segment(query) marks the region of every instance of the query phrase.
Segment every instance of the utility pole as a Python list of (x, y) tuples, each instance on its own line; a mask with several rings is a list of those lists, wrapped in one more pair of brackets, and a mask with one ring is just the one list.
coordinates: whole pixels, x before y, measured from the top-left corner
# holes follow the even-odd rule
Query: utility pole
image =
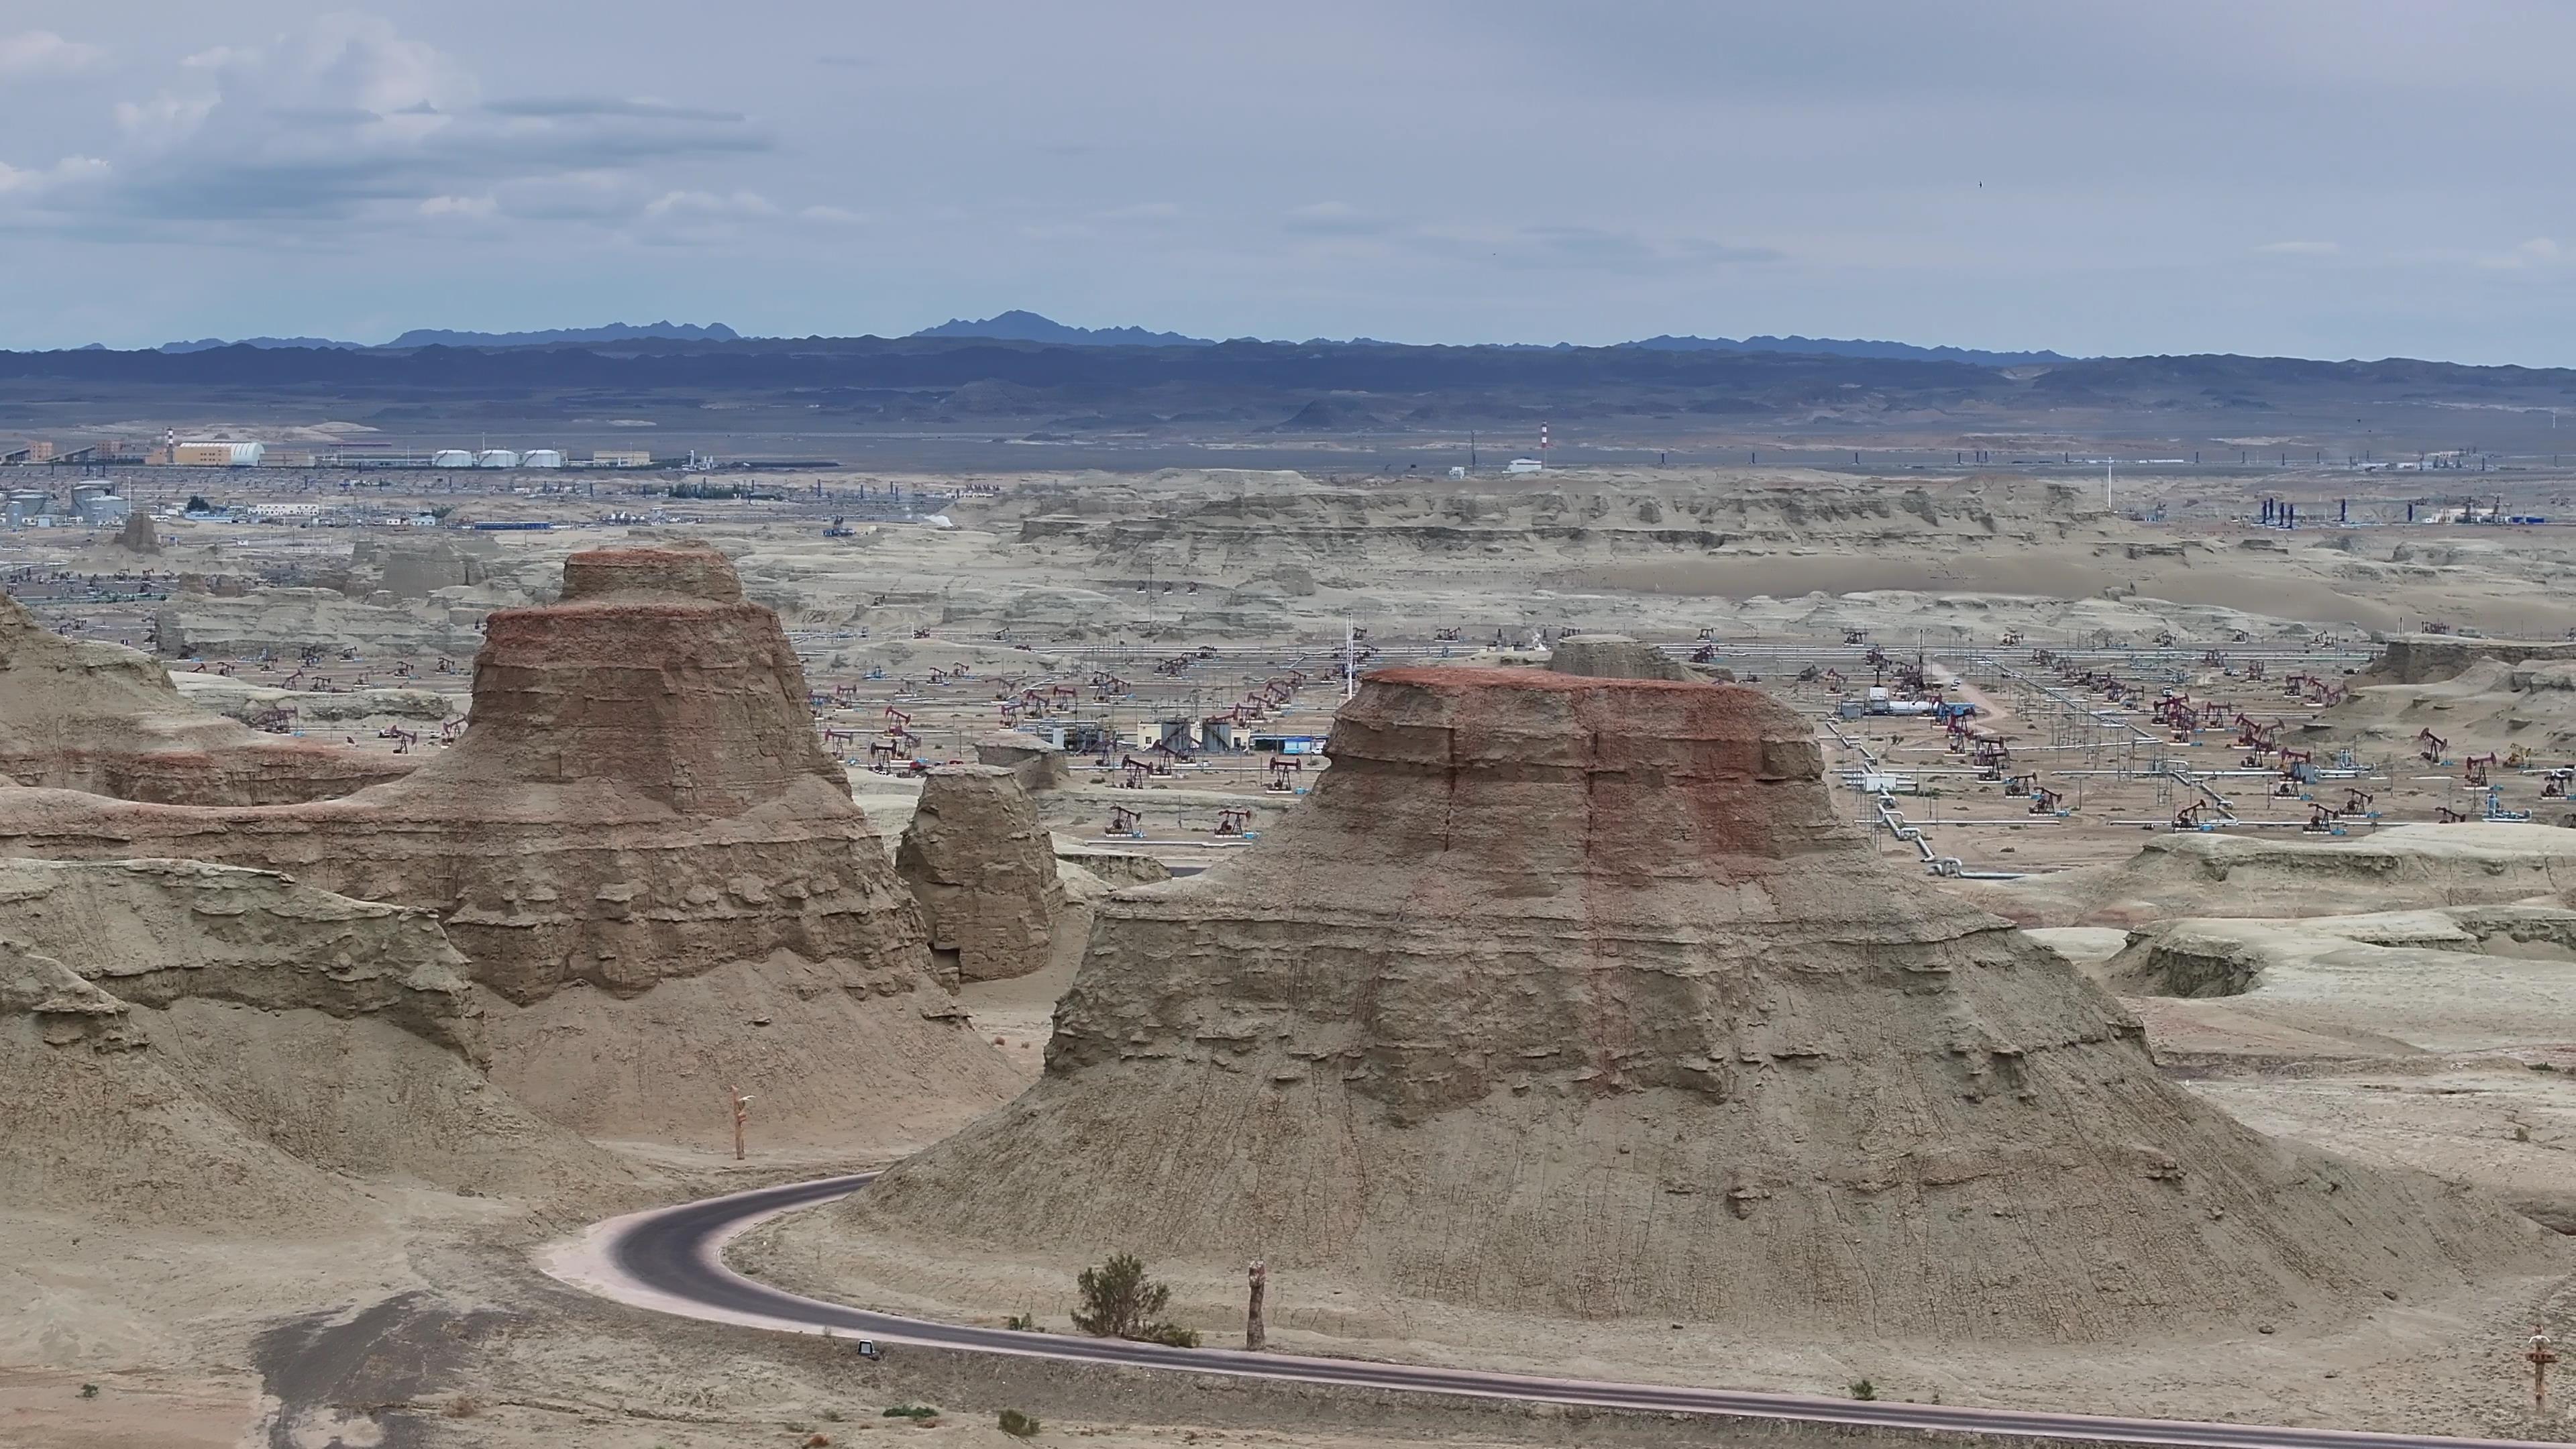
[(1256, 1260), (1248, 1266), (1248, 1282), (1249, 1292), (1246, 1335), (1246, 1350), (1255, 1352), (1266, 1349), (1265, 1299), (1266, 1295), (1266, 1264), (1262, 1261)]
[(746, 1158), (745, 1131), (748, 1104), (754, 1099), (749, 1095), (741, 1093), (738, 1087), (728, 1086), (731, 1102), (735, 1160), (742, 1161)]
[(2548, 1366), (2558, 1360), (2552, 1346), (2552, 1338), (2541, 1325), (2534, 1325), (2525, 1357), (2533, 1365), (2533, 1397), (2535, 1417), (2544, 1417), (2546, 1413), (2546, 1375)]

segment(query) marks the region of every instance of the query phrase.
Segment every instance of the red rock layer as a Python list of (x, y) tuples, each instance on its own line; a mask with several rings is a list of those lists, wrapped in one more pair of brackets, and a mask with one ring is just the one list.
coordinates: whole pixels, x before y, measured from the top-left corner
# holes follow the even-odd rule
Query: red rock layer
[(1035, 1088), (884, 1177), (827, 1221), (1046, 1262), (1128, 1248), (1217, 1270), (1259, 1256), (1332, 1282), (1517, 1314), (1705, 1320), (1828, 1331), (2064, 1339), (2377, 1308), (2382, 1289), (2443, 1284), (2546, 1262), (2534, 1225), (2421, 1176), (2363, 1168), (2265, 1140), (2159, 1076), (2128, 1013), (2044, 947), (1881, 860), (1836, 818), (1808, 723), (1749, 688), (1448, 668), (1382, 671), (1340, 713), (1316, 793), (1255, 847), (1205, 875), (1106, 898)]

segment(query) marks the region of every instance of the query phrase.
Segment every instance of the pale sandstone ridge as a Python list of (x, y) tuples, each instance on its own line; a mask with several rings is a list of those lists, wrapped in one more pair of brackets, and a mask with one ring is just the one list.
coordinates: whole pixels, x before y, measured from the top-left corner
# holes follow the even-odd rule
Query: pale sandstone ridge
[(991, 981), (1027, 975), (1048, 965), (1054, 949), (1054, 933), (1069, 904), (1058, 875), (1050, 836), (1011, 768), (983, 765), (947, 765), (934, 768), (924, 780), (918, 805), (898, 844), (895, 865), (922, 906), (935, 970), (945, 981)]
[(2363, 684), (2426, 684), (2450, 679), (2481, 663), (2534, 664), (2576, 661), (2576, 641), (2535, 642), (2424, 634), (2394, 635), (2382, 641), (2381, 655), (2355, 683)]
[(1023, 730), (1007, 729), (990, 732), (976, 739), (978, 763), (1009, 768), (1025, 790), (1032, 792), (1060, 788), (1070, 781), (1070, 772), (1064, 751), (1046, 740)]
[(2576, 892), (2576, 831), (2533, 824), (2475, 822), (2393, 826), (2355, 839), (2273, 839), (2192, 832), (2152, 838), (2129, 860), (1994, 883), (1963, 883), (1957, 889), (2022, 926), (2136, 926), (2186, 916), (2323, 916), (2430, 907), (2502, 904)]
[(1624, 635), (1586, 634), (1562, 636), (1551, 653), (1546, 668), (1557, 674), (1599, 678), (1685, 682), (1703, 681), (1706, 677), (1653, 646)]
[(31, 787), (69, 789), (152, 802), (213, 805), (266, 805), (333, 797), (406, 773), (414, 761), (370, 756), (260, 732), (187, 703), (159, 662), (130, 648), (57, 636), (15, 600), (0, 595), (0, 779)]
[(280, 870), (343, 895), (432, 908), (491, 994), (495, 1076), (551, 1116), (592, 1132), (716, 1141), (728, 1132), (727, 1084), (758, 1086), (774, 1138), (831, 1140), (852, 1124), (925, 1135), (1006, 1094), (1008, 1069), (972, 1035), (930, 971), (919, 911), (811, 728), (800, 666), (773, 613), (744, 599), (724, 556), (707, 550), (607, 549), (570, 557), (560, 604), (494, 612), (475, 663), (472, 723), (459, 742), (404, 779), (331, 802), (266, 810), (184, 810), (27, 791), (0, 805), (0, 851), (41, 856), (162, 855), (213, 859)]
[(457, 954), (430, 913), (333, 896), (270, 873), (187, 861), (61, 862), (0, 860), (0, 1088), (12, 1103), (11, 1130), (0, 1134), (0, 1210), (73, 1213), (93, 1222), (161, 1222), (188, 1227), (345, 1225), (369, 1214), (352, 1178), (540, 1196), (634, 1187), (634, 1177), (602, 1153), (491, 1087), (482, 1072), (483, 1024)]
[(1875, 856), (1835, 815), (1807, 722), (1749, 689), (1452, 668), (1381, 671), (1339, 715), (1316, 794), (1248, 852), (1209, 874), (1106, 898), (1037, 1086), (789, 1237), (886, 1234), (908, 1252), (991, 1251), (1053, 1269), (1130, 1248), (1186, 1274), (1234, 1272), (1256, 1256), (1303, 1280), (1514, 1314), (1713, 1322), (1769, 1332), (2058, 1340), (2357, 1315), (2410, 1293), (2548, 1265), (2544, 1232), (2493, 1203), (2415, 1174), (2362, 1168), (2261, 1137), (2159, 1077), (2133, 1017), (2051, 951)]

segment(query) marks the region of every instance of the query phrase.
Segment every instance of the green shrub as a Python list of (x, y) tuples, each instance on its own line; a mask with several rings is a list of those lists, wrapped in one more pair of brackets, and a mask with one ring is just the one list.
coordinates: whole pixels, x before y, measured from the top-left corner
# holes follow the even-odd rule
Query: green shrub
[(940, 1412), (935, 1406), (900, 1404), (883, 1409), (881, 1417), (892, 1418), (928, 1419), (938, 1417)]
[(1006, 1328), (1015, 1331), (1044, 1333), (1045, 1331), (1030, 1314), (1009, 1316), (1006, 1320)]
[(1040, 1421), (1015, 1409), (1005, 1409), (1000, 1412), (998, 1423), (1002, 1432), (1017, 1438), (1034, 1438), (1041, 1430)]
[(1862, 1379), (1849, 1384), (1849, 1394), (1852, 1399), (1865, 1401), (1875, 1400), (1878, 1395), (1875, 1385), (1869, 1379)]
[(1144, 1265), (1132, 1255), (1121, 1253), (1080, 1274), (1076, 1283), (1081, 1304), (1071, 1314), (1073, 1325), (1083, 1333), (1184, 1347), (1197, 1347), (1197, 1335), (1161, 1319), (1170, 1299), (1170, 1288), (1148, 1278)]

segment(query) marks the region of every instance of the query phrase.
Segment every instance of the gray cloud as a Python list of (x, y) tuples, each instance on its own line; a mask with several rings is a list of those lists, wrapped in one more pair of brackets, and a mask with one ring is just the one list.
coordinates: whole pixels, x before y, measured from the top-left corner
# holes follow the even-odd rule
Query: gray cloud
[[(694, 158), (758, 154), (775, 141), (742, 112), (641, 99), (529, 96), (483, 104), (478, 79), (454, 58), (368, 16), (334, 16), (263, 45), (218, 47), (190, 57), (164, 89), (116, 108), (123, 136), (86, 185), (45, 188), (37, 215), (95, 236), (161, 237), (199, 223), (360, 221), (431, 215), (613, 220), (643, 216), (663, 186), (613, 185), (620, 204), (605, 204), (595, 179)], [(514, 199), (533, 189), (559, 190), (576, 199), (551, 207)]]
[[(1965, 345), (2135, 352), (2255, 351), (2576, 363), (2576, 196), (2545, 184), (2576, 113), (2558, 58), (2576, 44), (2576, 8), (2516, 1), (2184, 0), (2124, 7), (2004, 0), (1963, 7), (1888, 0), (1569, 7), (1560, 0), (1322, 0), (1262, 11), (1140, 0), (1111, 5), (859, 6), (806, 0), (734, 8), (715, 26), (688, 0), (268, 0), (147, 8), (131, 0), (15, 0), (0, 45), (0, 214), (15, 271), (51, 284), (0, 290), (0, 337), (23, 342), (371, 330), (397, 277), (405, 324), (543, 325), (547, 308), (720, 316), (745, 330), (887, 332), (1013, 306), (1209, 334), (1604, 342), (1663, 332), (1884, 336)], [(99, 5), (151, 12), (108, 30)], [(78, 56), (78, 85), (46, 80)]]
[(0, 36), (0, 79), (76, 75), (100, 68), (109, 56), (102, 46), (67, 39), (56, 31), (39, 29)]
[(685, 107), (649, 100), (561, 97), (557, 98), (528, 98), (487, 104), (485, 109), (495, 115), (552, 118), (585, 117), (611, 117), (739, 124), (749, 120), (742, 112)]

